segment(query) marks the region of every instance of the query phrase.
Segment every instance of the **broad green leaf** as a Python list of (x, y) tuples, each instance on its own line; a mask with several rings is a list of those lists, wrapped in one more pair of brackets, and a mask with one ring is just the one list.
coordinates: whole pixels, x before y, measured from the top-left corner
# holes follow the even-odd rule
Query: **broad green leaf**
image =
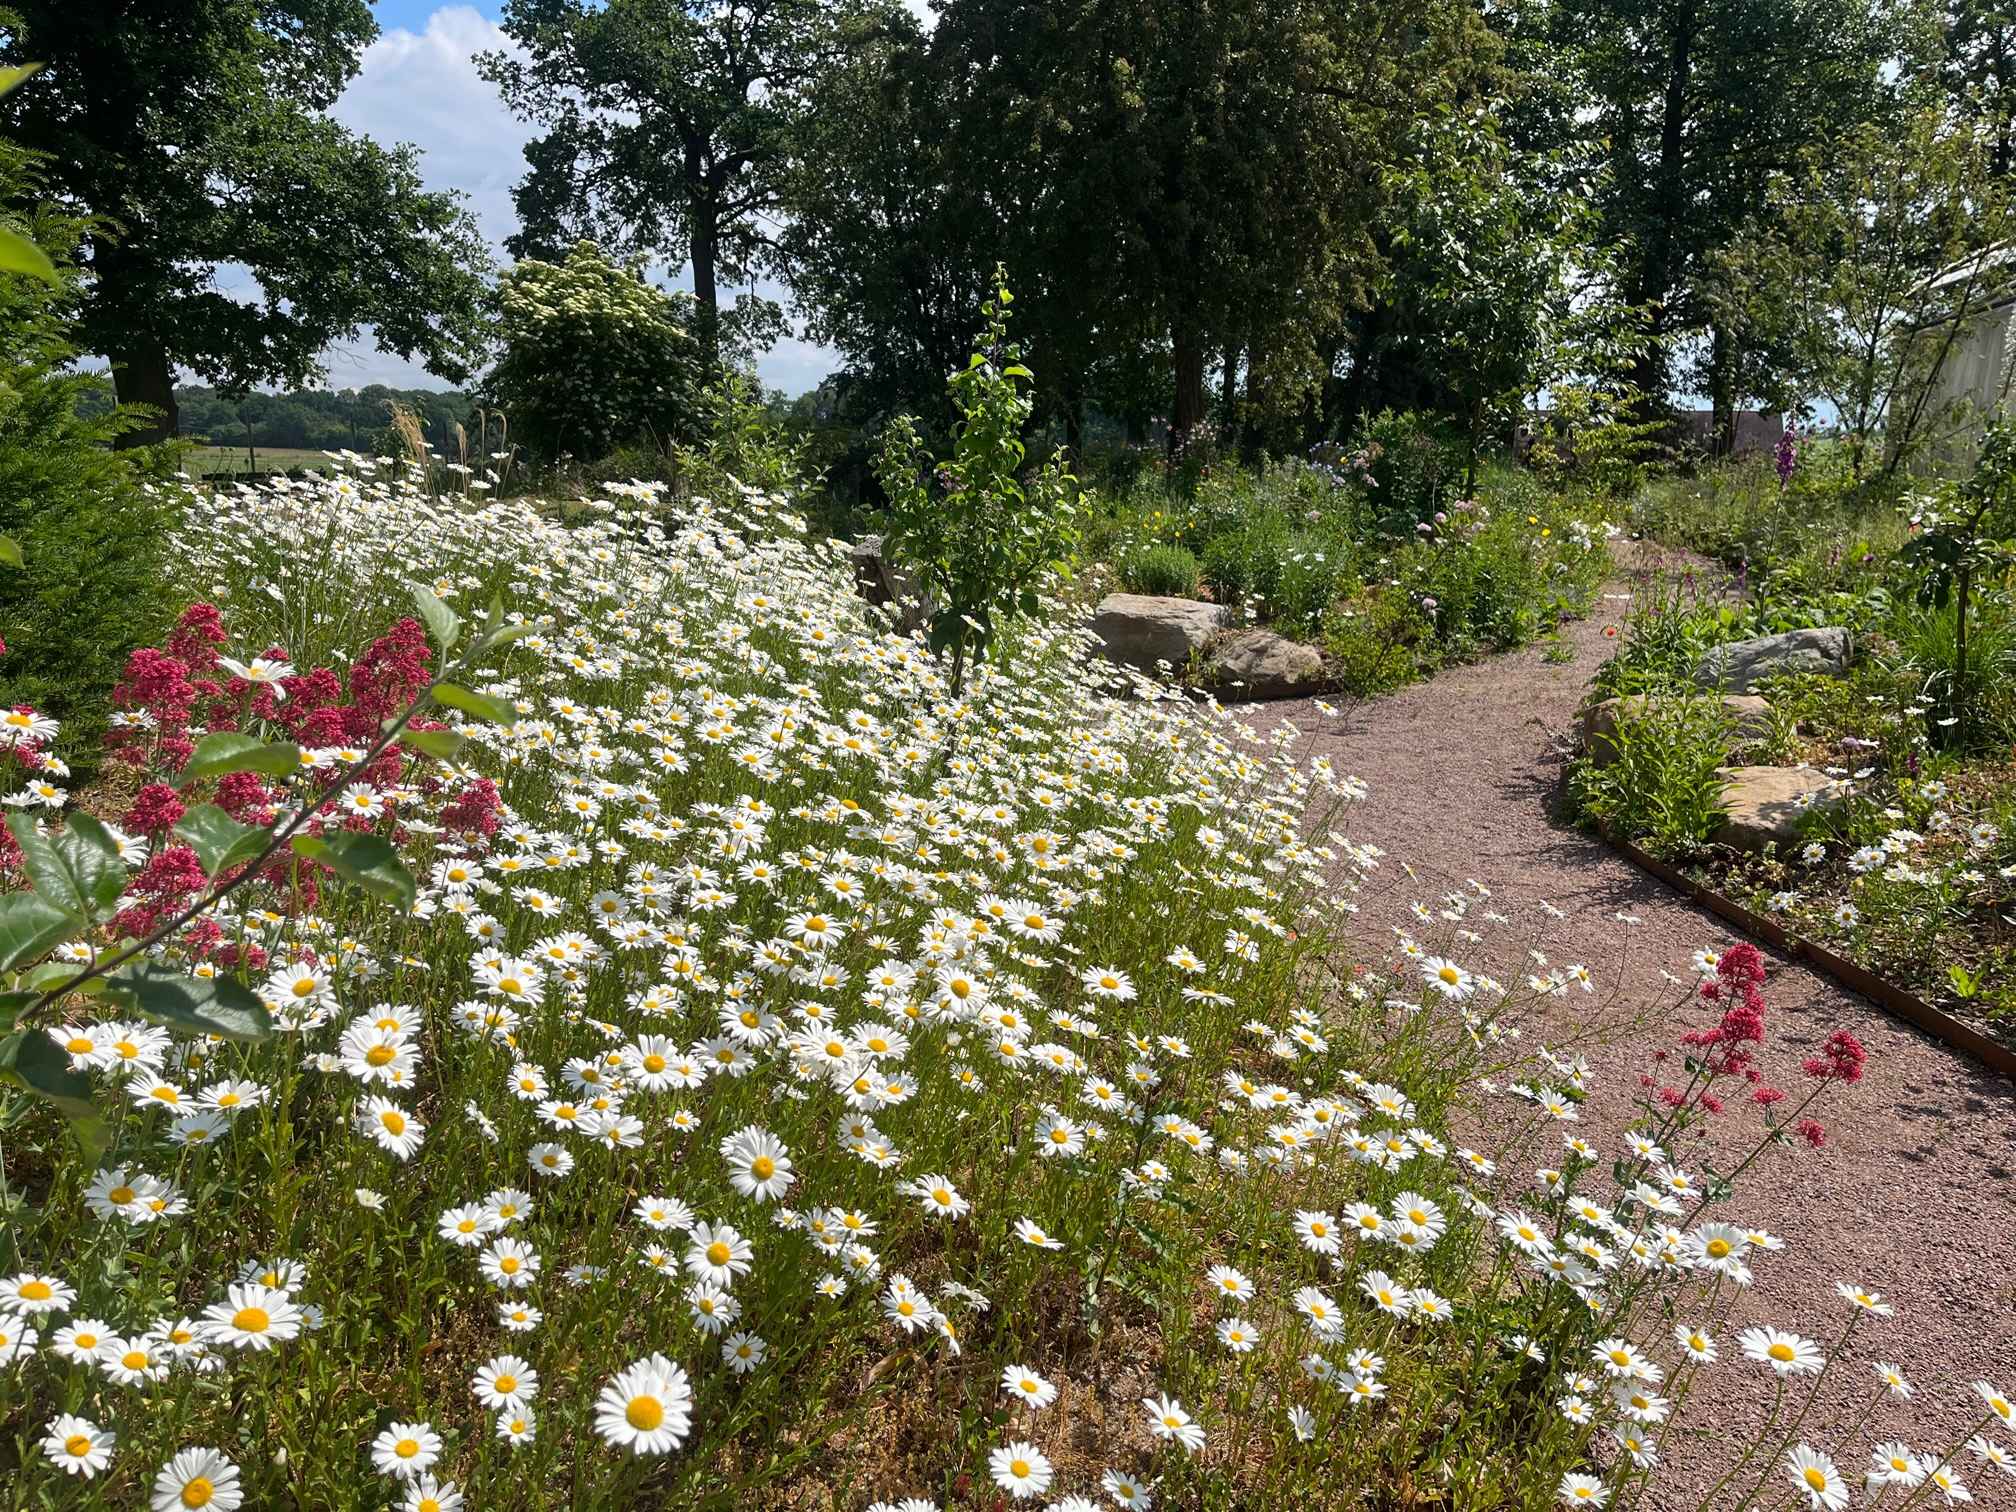
[(47, 255), (36, 243), (8, 228), (0, 227), (0, 270), (8, 271), (36, 277), (53, 285), (59, 282), (56, 270)]
[(32, 1028), (17, 1030), (0, 1040), (0, 1080), (53, 1102), (71, 1119), (96, 1118), (97, 1110), (91, 1099), (91, 1085), (87, 1077), (71, 1069), (68, 1055), (42, 1030)]
[(299, 747), (289, 742), (265, 743), (251, 736), (234, 732), (219, 732), (202, 737), (178, 779), (178, 785), (240, 771), (250, 771), (273, 777), (288, 777), (300, 770), (301, 758)]
[(25, 568), (25, 559), (19, 542), (11, 536), (0, 535), (0, 563), (20, 568)]
[(253, 860), (271, 839), (269, 830), (244, 825), (215, 805), (203, 804), (190, 809), (174, 827), (176, 835), (188, 843), (195, 852), (208, 877), (214, 878), (230, 866)]
[(202, 1033), (218, 1034), (234, 1040), (251, 1041), (267, 1038), (273, 1033), (271, 1017), (263, 1003), (251, 991), (231, 977), (195, 978), (161, 962), (144, 962), (123, 968), (109, 976), (113, 993), (128, 998), (139, 1013), (157, 1022)]
[(40, 897), (74, 917), (90, 919), (113, 907), (125, 887), (126, 875), (115, 846), (100, 823), (86, 814), (72, 814), (65, 830), (51, 836), (38, 833), (33, 819), (23, 812), (8, 816), (9, 828), (21, 850), (24, 868)]
[(412, 586), (412, 594), (430, 634), (437, 645), (444, 653), (452, 648), (460, 638), (462, 627), (461, 618), (429, 589), (417, 583)]
[(510, 703), (490, 695), (478, 693), (450, 683), (436, 683), (430, 691), (437, 702), (488, 722), (506, 725), (517, 723), (519, 715)]
[(43, 954), (79, 932), (85, 925), (85, 920), (58, 907), (34, 891), (22, 891), (0, 897), (0, 969), (9, 969)]
[(290, 843), (297, 854), (319, 863), (375, 895), (396, 902), (410, 911), (417, 894), (417, 886), (390, 843), (376, 835), (338, 831), (325, 837), (299, 835)]
[(512, 625), (506, 625), (485, 633), (476, 645), (475, 654), (481, 655), (500, 647), (537, 633), (539, 627), (531, 622)]
[(44, 65), (38, 61), (0, 69), (0, 96), (4, 96), (41, 69)]
[(416, 730), (409, 727), (401, 731), (400, 742), (432, 756), (445, 760), (452, 759), (466, 742), (465, 738), (448, 730)]
[(24, 971), (17, 979), (19, 987), (31, 990), (31, 997), (37, 998), (54, 990), (73, 990), (87, 996), (101, 996), (105, 989), (104, 978), (94, 978), (73, 989), (69, 985), (88, 968), (88, 963), (57, 961), (48, 961)]
[(17, 990), (0, 993), (0, 1033), (6, 1033), (12, 1030), (21, 1012), (38, 1000), (40, 993), (34, 990)]

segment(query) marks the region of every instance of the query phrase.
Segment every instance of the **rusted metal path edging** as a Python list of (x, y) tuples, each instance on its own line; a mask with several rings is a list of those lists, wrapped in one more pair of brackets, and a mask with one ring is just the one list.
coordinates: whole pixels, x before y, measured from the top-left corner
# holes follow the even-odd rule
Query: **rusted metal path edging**
[(1860, 965), (1789, 931), (1655, 858), (1605, 825), (1599, 830), (1605, 840), (1630, 862), (1729, 922), (1750, 937), (1812, 967), (1993, 1071), (2016, 1079), (2016, 1050), (1871, 973)]

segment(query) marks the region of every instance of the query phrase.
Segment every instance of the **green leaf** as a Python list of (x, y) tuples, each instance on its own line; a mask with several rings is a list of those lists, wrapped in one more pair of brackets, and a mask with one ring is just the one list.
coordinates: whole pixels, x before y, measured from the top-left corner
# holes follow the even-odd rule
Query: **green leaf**
[(267, 1039), (273, 1032), (271, 1017), (262, 1001), (232, 977), (192, 978), (161, 962), (144, 962), (125, 967), (109, 976), (113, 993), (129, 998), (137, 1012), (159, 1023), (242, 1041)]
[(539, 627), (531, 622), (512, 625), (507, 625), (485, 633), (477, 643), (473, 655), (479, 656), (500, 647), (537, 633)]
[(253, 860), (270, 840), (270, 831), (242, 824), (216, 805), (202, 804), (190, 809), (174, 827), (175, 834), (188, 843), (195, 852), (208, 877), (214, 878), (230, 866)]
[(290, 742), (264, 743), (252, 736), (233, 732), (219, 732), (202, 737), (178, 779), (178, 785), (240, 771), (250, 771), (273, 777), (289, 777), (301, 769), (301, 754), (298, 746)]
[(0, 969), (9, 969), (43, 954), (79, 932), (87, 921), (56, 906), (34, 891), (22, 891), (0, 897)]
[(0, 1033), (11, 1032), (21, 1012), (37, 1001), (40, 995), (38, 991), (28, 990), (18, 990), (0, 993)]
[(444, 653), (453, 647), (460, 638), (462, 627), (461, 618), (429, 589), (417, 583), (412, 585), (411, 592), (432, 638)]
[(436, 683), (430, 691), (437, 702), (488, 722), (504, 725), (515, 724), (519, 718), (517, 711), (510, 703), (494, 696), (475, 692), (450, 683)]
[(377, 835), (338, 831), (325, 837), (299, 835), (290, 843), (297, 854), (317, 862), (377, 896), (399, 903), (404, 909), (411, 909), (417, 895), (417, 886), (390, 843)]
[(4, 96), (30, 77), (41, 70), (44, 65), (38, 61), (15, 66), (0, 68), (0, 96)]
[(443, 760), (453, 759), (466, 742), (465, 738), (448, 730), (416, 730), (409, 727), (402, 730), (399, 738), (401, 743)]
[(0, 535), (0, 563), (20, 568), (25, 568), (25, 559), (19, 542), (10, 536)]
[(24, 868), (40, 897), (77, 919), (93, 919), (114, 906), (125, 887), (126, 875), (115, 845), (101, 823), (85, 814), (71, 814), (65, 830), (52, 836), (38, 833), (33, 819), (23, 812), (8, 816), (8, 826), (21, 850)]
[(56, 271), (47, 255), (36, 243), (8, 228), (0, 227), (0, 270), (36, 277), (55, 286), (59, 281)]
[(70, 1068), (68, 1055), (42, 1030), (30, 1028), (15, 1031), (0, 1040), (0, 1080), (54, 1103), (71, 1119), (97, 1118), (97, 1110), (91, 1099), (90, 1079)]
[[(48, 961), (22, 972), (17, 980), (19, 986), (30, 991), (31, 1000), (54, 990), (72, 990), (69, 984), (88, 969), (85, 963), (57, 961)], [(89, 996), (100, 995), (104, 989), (103, 978), (94, 978), (74, 990)]]

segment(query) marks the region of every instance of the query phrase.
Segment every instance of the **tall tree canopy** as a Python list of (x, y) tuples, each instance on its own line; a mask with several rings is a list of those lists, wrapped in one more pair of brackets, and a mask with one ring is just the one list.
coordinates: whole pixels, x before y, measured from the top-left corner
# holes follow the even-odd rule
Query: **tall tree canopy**
[(584, 236), (608, 248), (691, 265), (703, 349), (711, 356), (719, 335), (721, 283), (747, 283), (764, 261), (783, 176), (809, 120), (808, 99), (813, 84), (864, 39), (892, 29), (915, 31), (915, 21), (896, 0), (507, 0), (502, 25), (518, 48), (479, 55), (479, 66), (518, 116), (544, 128), (526, 150), (529, 171), (515, 195), (523, 226), (509, 246), (520, 257), (555, 257)]
[(1112, 0), (1098, 5), (1027, 5), (1004, 0), (943, 0), (930, 37), (867, 55), (853, 120), (820, 110), (790, 192), (791, 221), (781, 240), (790, 279), (818, 334), (840, 346), (858, 372), (925, 358), (941, 373), (961, 352), (973, 296), (997, 258), (1006, 264), (1033, 361), (1069, 420), (1101, 388), (1137, 389), (1144, 353), (1159, 352), (1164, 375), (1160, 412), (1180, 436), (1204, 420), (1206, 369), (1246, 362), (1273, 403), (1288, 404), (1323, 380), (1327, 335), (1366, 286), (1378, 258), (1367, 231), (1383, 198), (1385, 175), (1411, 122), (1446, 103), (1489, 39), (1468, 0)]
[[(70, 0), (16, 0), (0, 18), (0, 63), (43, 62), (43, 72), (0, 104), (0, 130), (43, 156), (47, 193), (68, 211), (88, 217), (80, 343), (111, 358), (119, 397), (160, 411), (162, 422), (125, 438), (141, 442), (174, 433), (173, 371), (180, 366), (228, 388), (299, 383), (315, 375), (322, 350), (371, 324), (381, 345), (454, 381), (468, 376), (477, 342), (482, 239), (454, 196), (424, 191), (413, 148), (384, 148), (325, 115), (357, 68), (360, 51), (377, 33), (367, 0), (199, 0), (117, 5)], [(247, 266), (260, 286), (256, 296), (234, 297), (217, 286), (223, 265)]]
[[(1887, 69), (1908, 45), (1909, 9), (1875, 0), (1555, 0), (1551, 17), (1560, 58), (1576, 71), (1588, 97), (1583, 115), (1588, 151), (1605, 169), (1598, 198), (1605, 240), (1619, 248), (1623, 298), (1647, 310), (1653, 337), (1633, 376), (1645, 394), (1661, 399), (1684, 377), (1675, 352), (1712, 328), (1701, 281), (1713, 253), (1729, 245), (1764, 208), (1772, 175), (1792, 171), (1810, 150), (1886, 113)], [(1734, 359), (1726, 347), (1703, 358), (1708, 389), (1719, 381), (1712, 369)]]
[(1985, 136), (1991, 170), (2000, 177), (2016, 169), (2016, 8), (2006, 0), (1943, 0), (1941, 21), (1942, 47), (1939, 72), (1944, 85), (1958, 111), (1979, 123)]

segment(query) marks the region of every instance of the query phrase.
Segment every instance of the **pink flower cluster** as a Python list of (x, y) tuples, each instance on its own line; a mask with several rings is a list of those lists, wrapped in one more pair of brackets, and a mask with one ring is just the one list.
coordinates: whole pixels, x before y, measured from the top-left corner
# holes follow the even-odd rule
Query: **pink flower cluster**
[[(1719, 1078), (1740, 1075), (1749, 1088), (1749, 1101), (1766, 1110), (1786, 1100), (1787, 1094), (1770, 1082), (1756, 1062), (1757, 1049), (1764, 1041), (1766, 1003), (1762, 991), (1766, 968), (1760, 951), (1752, 944), (1739, 942), (1718, 957), (1715, 975), (1699, 987), (1702, 1000), (1724, 1004), (1723, 1014), (1715, 1027), (1683, 1033), (1679, 1043), (1698, 1054), (1703, 1075), (1692, 1093), (1672, 1086), (1659, 1087), (1655, 1101), (1675, 1110), (1692, 1106), (1716, 1115), (1724, 1111), (1724, 1100), (1712, 1089)], [(1826, 1039), (1819, 1054), (1802, 1062), (1807, 1077), (1850, 1084), (1861, 1080), (1868, 1052), (1852, 1032), (1840, 1028)], [(1791, 1130), (1815, 1149), (1825, 1144), (1826, 1128), (1812, 1117), (1799, 1117)], [(1650, 1075), (1640, 1079), (1647, 1088), (1658, 1085)], [(1667, 1059), (1663, 1051), (1654, 1057), (1658, 1062)]]

